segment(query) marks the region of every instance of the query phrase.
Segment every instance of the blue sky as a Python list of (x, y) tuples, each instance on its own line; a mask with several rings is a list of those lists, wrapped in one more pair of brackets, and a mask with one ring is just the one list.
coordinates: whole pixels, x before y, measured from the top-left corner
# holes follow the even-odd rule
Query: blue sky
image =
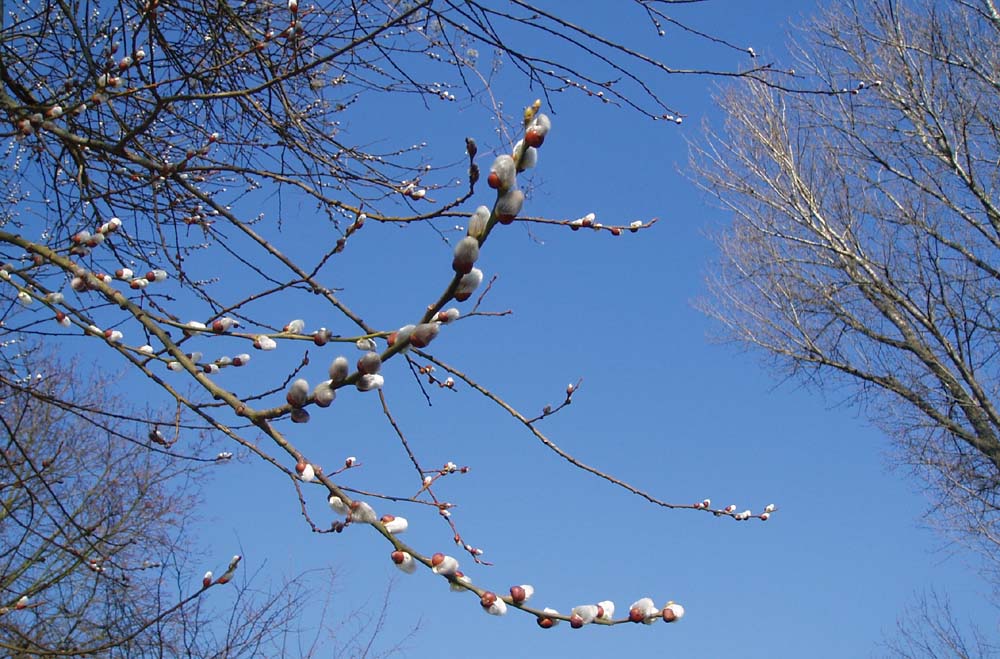
[[(430, 408), (400, 359), (387, 363), (385, 395), (424, 465), (467, 464), (472, 472), (446, 478), (437, 495), (459, 504), (453, 515), (467, 541), (484, 548), (493, 567), (464, 566), (474, 581), (502, 591), (511, 584), (532, 583), (537, 604), (561, 610), (610, 598), (622, 608), (642, 596), (683, 602), (689, 615), (678, 625), (540, 630), (529, 615), (486, 616), (473, 596), (451, 593), (441, 579), (423, 571), (407, 577), (391, 566), (385, 541), (363, 528), (316, 537), (301, 520), (294, 492), (282, 476), (251, 463), (221, 464), (206, 490), (202, 533), (209, 568), (222, 568), (234, 551), (245, 554), (247, 571), (264, 567), (259, 584), (313, 568), (334, 568), (333, 620), (360, 608), (375, 615), (390, 583), (392, 605), (376, 646), (388, 648), (418, 624), (405, 656), (556, 657), (663, 655), (682, 657), (848, 657), (870, 655), (916, 593), (931, 587), (949, 595), (957, 612), (973, 617), (987, 593), (964, 554), (950, 552), (920, 521), (927, 504), (905, 473), (888, 470), (887, 442), (838, 397), (783, 383), (754, 356), (708, 339), (718, 328), (692, 307), (715, 252), (705, 235), (727, 222), (684, 176), (688, 139), (698, 139), (702, 120), (719, 122), (710, 97), (719, 81), (701, 77), (652, 77), (651, 84), (687, 117), (680, 127), (564, 94), (556, 97), (553, 131), (543, 147), (525, 213), (567, 220), (592, 212), (607, 224), (659, 218), (654, 229), (621, 236), (516, 223), (492, 234), (478, 265), (498, 279), (483, 308), (514, 311), (504, 318), (473, 318), (445, 328), (432, 353), (464, 370), (528, 414), (561, 400), (566, 383), (585, 380), (572, 405), (540, 425), (569, 453), (668, 501), (688, 503), (706, 498), (758, 512), (771, 502), (781, 509), (768, 522), (739, 523), (691, 511), (665, 511), (569, 467), (505, 414), (464, 386), (434, 393)], [(448, 280), (451, 249), (436, 230), (368, 224), (328, 272), (332, 284), (375, 325), (392, 328), (413, 321)], [(345, 485), (412, 493), (418, 483), (374, 396), (345, 391), (329, 411), (287, 431), (314, 460), (331, 466), (354, 454), (366, 465), (342, 479)], [(388, 107), (373, 97), (362, 103), (347, 132), (426, 143), (429, 162), (457, 162), (467, 135), (479, 139), (484, 172), (497, 145), (492, 117), (481, 105), (463, 100), (429, 111), (404, 99)], [(808, 12), (812, 3), (719, 1), (675, 9), (697, 27), (780, 58), (790, 11)], [(679, 66), (739, 67), (748, 63), (747, 55), (670, 32), (661, 40), (608, 3), (580, 2), (572, 9), (583, 22)], [(454, 551), (449, 528), (421, 507), (375, 505), (377, 511), (406, 515), (412, 524), (406, 540), (426, 553)], [(514, 112), (538, 96), (514, 71), (504, 71), (492, 92)], [(285, 238), (310, 234), (312, 205), (288, 200), (263, 212), (297, 224)], [(303, 296), (277, 312), (274, 324), (302, 316), (310, 330), (330, 322)], [(264, 354), (255, 377), (281, 377), (290, 357)], [(336, 350), (328, 346), (310, 372), (316, 381)], [(319, 493), (311, 501), (317, 520), (332, 520)], [(484, 185), (465, 211), (493, 201)], [(246, 372), (220, 373), (220, 382), (232, 385)], [(456, 220), (437, 223), (449, 240), (463, 234), (446, 231)]]

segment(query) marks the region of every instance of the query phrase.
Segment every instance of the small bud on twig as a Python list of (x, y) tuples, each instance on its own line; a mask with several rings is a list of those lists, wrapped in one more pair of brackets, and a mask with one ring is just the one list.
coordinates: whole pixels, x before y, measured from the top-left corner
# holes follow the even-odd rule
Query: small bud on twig
[(468, 300), (481, 283), (483, 278), (483, 272), (477, 268), (473, 268), (470, 272), (461, 278), (456, 288), (454, 295), (455, 299), (459, 301), (463, 301)]
[(302, 407), (309, 400), (309, 384), (305, 379), (299, 378), (292, 383), (286, 395), (286, 400), (288, 404), (294, 407)]

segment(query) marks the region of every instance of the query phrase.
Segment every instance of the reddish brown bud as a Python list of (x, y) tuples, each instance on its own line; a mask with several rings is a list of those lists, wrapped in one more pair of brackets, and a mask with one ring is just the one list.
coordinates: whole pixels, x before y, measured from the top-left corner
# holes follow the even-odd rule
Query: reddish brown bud
[(484, 608), (489, 608), (497, 601), (497, 597), (495, 593), (488, 591), (481, 596), (481, 606)]
[(433, 554), (431, 558), (431, 565), (435, 567), (441, 564), (445, 560), (445, 556), (442, 552), (438, 552)]
[(539, 147), (543, 144), (545, 136), (539, 128), (535, 126), (533, 126), (526, 131), (524, 142), (528, 147)]
[(400, 551), (401, 550), (396, 550), (391, 553), (391, 558), (395, 564), (401, 564), (404, 562), (405, 558), (404, 552)]
[(510, 589), (511, 597), (514, 604), (519, 604), (524, 602), (526, 598), (526, 593), (523, 587), (518, 585), (519, 586), (512, 586)]
[(629, 620), (634, 623), (638, 623), (643, 622), (645, 618), (645, 614), (643, 610), (637, 607), (633, 607), (629, 612)]
[(584, 621), (582, 617), (576, 614), (571, 615), (569, 622), (572, 628), (577, 629), (584, 627)]
[(546, 617), (540, 617), (535, 620), (538, 626), (544, 629), (549, 629), (554, 626), (555, 622), (552, 618)]
[(331, 337), (331, 332), (325, 328), (321, 328), (313, 333), (313, 340), (314, 344), (318, 346), (325, 346)]

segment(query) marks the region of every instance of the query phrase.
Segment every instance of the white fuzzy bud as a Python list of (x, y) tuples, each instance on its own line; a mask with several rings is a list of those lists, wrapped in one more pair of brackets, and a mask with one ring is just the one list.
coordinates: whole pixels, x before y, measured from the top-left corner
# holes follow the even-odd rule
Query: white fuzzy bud
[(463, 301), (468, 300), (482, 282), (483, 276), (482, 271), (477, 268), (473, 268), (470, 272), (461, 278), (456, 288), (454, 295), (455, 299), (459, 301)]
[(423, 323), (415, 327), (409, 339), (410, 345), (419, 348), (425, 348), (437, 336), (440, 330), (440, 324), (435, 322), (430, 323)]
[(480, 205), (470, 217), (468, 229), (468, 236), (481, 240), (485, 235), (491, 214), (490, 208)]
[(534, 147), (528, 147), (520, 161), (520, 168), (522, 171), (536, 167), (538, 160), (538, 149)]
[(538, 149), (534, 147), (526, 147), (523, 139), (517, 142), (513, 150), (513, 157), (518, 163), (518, 173), (537, 166)]
[(342, 499), (334, 495), (330, 495), (328, 498), (328, 503), (331, 509), (336, 513), (343, 516), (347, 516), (351, 512), (349, 507), (344, 503)]
[(211, 325), (212, 331), (216, 333), (223, 333), (229, 331), (231, 328), (239, 326), (239, 322), (232, 318), (228, 317), (221, 317), (213, 321)]
[(294, 407), (301, 407), (306, 403), (309, 397), (309, 387), (308, 383), (305, 379), (299, 378), (292, 383), (286, 395), (286, 402)]
[(394, 345), (397, 343), (404, 343), (408, 344), (402, 349), (402, 353), (409, 349), (408, 342), (417, 325), (409, 324), (402, 327), (395, 333), (395, 337), (390, 336), (390, 345)]
[(491, 615), (500, 616), (506, 615), (507, 611), (507, 605), (505, 601), (499, 598), (498, 598), (488, 607), (484, 610)]
[(522, 209), (525, 197), (523, 192), (520, 189), (514, 188), (506, 191), (497, 201), (495, 208), (495, 213), (500, 224), (510, 224), (515, 219)]
[(380, 355), (376, 352), (367, 352), (357, 361), (357, 370), (363, 374), (376, 374), (380, 369), (382, 364)]
[(662, 613), (663, 620), (667, 622), (674, 622), (680, 620), (685, 615), (685, 610), (683, 606), (674, 602), (668, 602), (668, 604), (664, 606)]
[(515, 184), (516, 178), (516, 167), (513, 158), (509, 155), (504, 154), (496, 158), (493, 163), (487, 181), (489, 186), (502, 192), (507, 190)]
[(346, 357), (342, 356), (338, 356), (331, 364), (328, 371), (332, 385), (337, 385), (344, 381), (349, 373), (349, 363)]
[(439, 554), (435, 554), (432, 558), (432, 571), (436, 574), (447, 576), (455, 575), (459, 568), (459, 563), (455, 558), (447, 555)]
[(364, 374), (357, 379), (356, 388), (360, 391), (364, 392), (381, 389), (384, 384), (384, 377), (380, 374)]
[(551, 129), (551, 119), (546, 115), (539, 112), (534, 118), (528, 127), (525, 134), (525, 142), (531, 146), (537, 147), (542, 145), (546, 136)]
[(365, 502), (361, 501), (354, 501), (351, 508), (351, 520), (360, 523), (372, 523), (376, 522), (378, 518), (373, 508)]
[(277, 345), (276, 341), (270, 337), (264, 335), (260, 335), (255, 338), (253, 345), (255, 348), (264, 351), (268, 351), (276, 349)]
[(336, 397), (336, 391), (332, 388), (328, 382), (322, 382), (315, 387), (313, 394), (316, 405), (322, 408), (330, 406)]
[(295, 319), (286, 324), (283, 329), (283, 333), (296, 334), (301, 334), (305, 327), (305, 322), (301, 319)]
[(632, 603), (629, 608), (629, 619), (635, 622), (643, 622), (647, 623), (651, 622), (651, 618), (656, 615), (658, 611), (652, 599), (647, 597)]
[(416, 571), (418, 564), (408, 552), (400, 551), (392, 552), (392, 559), (397, 568), (398, 568), (405, 573), (412, 574)]
[(478, 239), (470, 235), (462, 239), (455, 247), (452, 266), (455, 272), (463, 275), (469, 273), (478, 259), (480, 251)]
[(406, 518), (387, 515), (381, 518), (385, 528), (389, 533), (396, 534), (405, 532), (408, 527), (408, 521)]
[(570, 613), (577, 616), (582, 620), (583, 624), (589, 624), (598, 617), (599, 610), (597, 605), (591, 605), (585, 605), (574, 607)]

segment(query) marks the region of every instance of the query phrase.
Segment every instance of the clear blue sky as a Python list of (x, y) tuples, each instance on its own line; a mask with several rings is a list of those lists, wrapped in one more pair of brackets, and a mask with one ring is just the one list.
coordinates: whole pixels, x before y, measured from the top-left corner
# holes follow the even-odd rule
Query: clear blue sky
[[(473, 470), (439, 485), (438, 495), (458, 503), (454, 518), (469, 542), (485, 548), (494, 568), (468, 567), (473, 580), (500, 589), (521, 582), (536, 586), (535, 602), (567, 612), (573, 606), (611, 598), (622, 608), (643, 595), (683, 602), (689, 613), (680, 625), (539, 630), (530, 616), (511, 614), (501, 620), (482, 613), (475, 597), (451, 593), (443, 581), (424, 571), (407, 577), (392, 567), (385, 542), (361, 527), (340, 535), (314, 536), (302, 522), (288, 480), (252, 464), (221, 465), (205, 496), (207, 561), (220, 568), (234, 551), (244, 552), (248, 571), (266, 566), (260, 582), (316, 567), (335, 567), (333, 619), (361, 608), (376, 615), (385, 589), (393, 579), (390, 615), (376, 646), (387, 649), (419, 623), (405, 656), (549, 657), (666, 656), (682, 657), (837, 658), (880, 654), (876, 646), (917, 592), (932, 587), (949, 595), (960, 614), (973, 616), (986, 589), (962, 555), (942, 550), (943, 540), (920, 526), (927, 504), (905, 473), (888, 471), (887, 442), (838, 399), (777, 382), (756, 357), (710, 341), (713, 325), (692, 307), (714, 253), (706, 234), (727, 222), (684, 177), (688, 139), (698, 139), (702, 119), (719, 120), (710, 100), (715, 81), (704, 78), (654, 78), (647, 80), (687, 116), (683, 126), (667, 125), (567, 94), (559, 97), (525, 213), (569, 220), (593, 211), (605, 224), (660, 218), (653, 230), (621, 237), (516, 224), (493, 233), (479, 265), (498, 280), (484, 308), (515, 311), (511, 317), (464, 321), (444, 330), (432, 347), (441, 359), (460, 366), (527, 413), (560, 400), (566, 383), (586, 378), (571, 407), (541, 425), (552, 438), (574, 455), (667, 500), (688, 503), (705, 498), (758, 511), (773, 501), (781, 510), (767, 523), (739, 523), (689, 511), (664, 511), (567, 466), (515, 422), (465, 387), (434, 393), (430, 409), (400, 359), (386, 365), (386, 396), (426, 465), (454, 461)], [(336, 264), (333, 284), (372, 323), (389, 328), (413, 321), (449, 277), (450, 249), (431, 228), (369, 225)], [(349, 485), (415, 492), (416, 479), (373, 397), (345, 391), (328, 413), (316, 413), (310, 425), (289, 430), (309, 453), (330, 466), (354, 454), (367, 466), (342, 480)], [(428, 144), (430, 162), (456, 162), (467, 135), (478, 138), (485, 154), (496, 142), (489, 113), (461, 100), (428, 113), (416, 104), (360, 106), (347, 130)], [(719, 1), (675, 10), (698, 27), (780, 58), (790, 12), (808, 12), (812, 3)], [(680, 66), (740, 67), (747, 56), (675, 34), (660, 39), (623, 18), (616, 2), (581, 2), (573, 11), (582, 21)], [(380, 504), (375, 509), (410, 517), (408, 541), (427, 553), (454, 550), (447, 527), (422, 508)], [(494, 92), (514, 112), (537, 95), (513, 72), (500, 78)], [(286, 202), (280, 216), (308, 225), (313, 209)], [(307, 319), (309, 329), (328, 323), (304, 306), (279, 313)], [(331, 520), (318, 494), (314, 508), (317, 519)], [(468, 209), (493, 202), (485, 187)]]

